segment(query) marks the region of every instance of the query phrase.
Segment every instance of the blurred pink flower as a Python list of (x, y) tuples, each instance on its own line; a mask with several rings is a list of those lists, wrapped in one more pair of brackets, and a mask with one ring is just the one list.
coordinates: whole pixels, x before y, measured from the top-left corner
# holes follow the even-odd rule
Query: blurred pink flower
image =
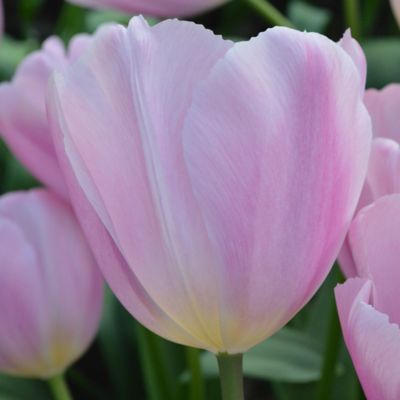
[(400, 396), (400, 368), (399, 364), (400, 354), (400, 300), (399, 293), (400, 271), (400, 248), (399, 244), (400, 232), (400, 195), (396, 194), (380, 198), (376, 202), (360, 211), (351, 226), (349, 233), (349, 242), (357, 269), (359, 278), (350, 279), (335, 289), (336, 299), (345, 341), (367, 398), (371, 400), (398, 400)]
[(44, 190), (14, 193), (0, 197), (0, 371), (20, 376), (45, 378), (61, 373), (85, 351), (96, 333), (101, 313), (103, 286), (102, 278), (70, 206), (53, 194)]
[[(359, 210), (382, 196), (389, 194), (400, 193), (400, 88), (400, 84), (392, 84), (387, 86), (382, 90), (371, 89), (366, 91), (364, 99), (367, 108), (372, 118), (373, 132), (374, 137), (366, 180), (360, 200), (356, 210)], [(347, 277), (352, 277), (357, 276), (357, 269), (353, 259), (347, 237), (339, 256), (339, 261), (342, 269)]]
[(101, 9), (113, 9), (132, 14), (142, 14), (151, 16), (166, 17), (178, 17), (194, 15), (201, 13), (209, 9), (214, 8), (228, 2), (230, 0), (68, 0), (69, 2), (84, 6)]
[(89, 40), (89, 35), (78, 35), (72, 40), (67, 54), (60, 39), (53, 37), (45, 41), (42, 49), (28, 56), (19, 67), (12, 82), (0, 84), (0, 134), (17, 157), (31, 173), (50, 188), (67, 198), (67, 192), (63, 176), (60, 170), (55, 152), (52, 138), (47, 121), (45, 101), (48, 81), (54, 70), (62, 70), (82, 53)]
[(66, 176), (74, 205), (108, 283), (127, 309), (148, 328), (173, 341), (218, 352), (236, 353), (244, 351), (276, 332), (310, 299), (326, 276), (340, 248), (355, 208), (365, 176), (371, 140), (371, 123), (362, 101), (362, 77), (349, 56), (340, 46), (321, 35), (280, 28), (271, 29), (249, 41), (234, 44), (193, 23), (168, 20), (150, 28), (143, 18), (134, 18), (127, 29), (121, 26), (108, 26), (97, 33), (93, 44), (77, 64), (54, 77), (48, 102), (50, 119), (61, 164)]
[(398, 23), (399, 25), (400, 23), (400, 1), (398, 0), (390, 0), (390, 1), (394, 15)]

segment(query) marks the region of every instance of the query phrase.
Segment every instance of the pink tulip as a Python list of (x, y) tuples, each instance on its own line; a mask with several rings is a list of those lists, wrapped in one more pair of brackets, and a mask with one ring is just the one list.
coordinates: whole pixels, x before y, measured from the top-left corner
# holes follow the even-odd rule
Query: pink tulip
[(96, 333), (101, 313), (103, 287), (102, 279), (76, 220), (70, 207), (55, 195), (44, 190), (36, 190), (29, 192), (13, 193), (0, 198), (0, 371), (21, 376), (46, 378), (61, 373), (84, 352)]
[(364, 100), (368, 110), (371, 114), (373, 127), (373, 133), (374, 137), (382, 137), (390, 139), (400, 143), (400, 117), (399, 113), (400, 101), (400, 84), (390, 84), (381, 90), (371, 89), (366, 91), (365, 98)]
[(349, 233), (350, 244), (359, 277), (350, 279), (343, 284), (338, 286), (335, 291), (338, 309), (345, 341), (364, 390), (368, 400), (398, 400), (400, 396), (400, 302), (399, 293), (400, 271), (400, 248), (399, 244), (400, 232), (400, 195), (396, 194), (383, 197), (361, 211), (352, 224)]
[(376, 199), (387, 194), (400, 193), (400, 118), (399, 114), (400, 104), (400, 84), (392, 84), (379, 91), (373, 89), (367, 91), (364, 100), (372, 119), (373, 131), (374, 139), (367, 177), (367, 183), (372, 199)]
[[(400, 106), (400, 84), (392, 84), (387, 86), (382, 90), (371, 89), (366, 91), (364, 99), (367, 108), (372, 118), (373, 132), (374, 137), (366, 181), (363, 190), (357, 209), (358, 210), (371, 203), (382, 196), (389, 194), (400, 193), (400, 116), (399, 112)], [(357, 275), (356, 269), (347, 238), (339, 256), (339, 261), (343, 271), (347, 277), (353, 277)]]
[(326, 276), (340, 248), (355, 208), (366, 172), (371, 133), (370, 120), (361, 99), (362, 78), (348, 54), (339, 46), (321, 35), (280, 28), (270, 29), (248, 42), (232, 43), (195, 24), (169, 20), (150, 28), (143, 18), (134, 18), (127, 29), (121, 26), (110, 26), (99, 30), (91, 47), (77, 64), (62, 74), (56, 74), (50, 90), (49, 113), (60, 161), (66, 176), (74, 205), (108, 283), (124, 305), (145, 326), (167, 339), (216, 352), (241, 353), (276, 332), (310, 299)]
[(85, 35), (78, 35), (71, 43), (67, 54), (60, 39), (54, 37), (47, 40), (44, 44), (42, 50), (33, 53), (24, 60), (18, 69), (12, 82), (0, 84), (0, 131), (3, 138), (14, 153), (30, 172), (49, 187), (67, 198), (67, 192), (65, 182), (59, 167), (47, 121), (45, 101), (48, 81), (54, 70), (62, 70), (70, 63), (76, 59), (87, 45), (89, 38)]
[(68, 0), (69, 2), (88, 7), (102, 9), (113, 9), (132, 14), (141, 14), (162, 17), (177, 17), (195, 15), (216, 7), (228, 2), (230, 0)]

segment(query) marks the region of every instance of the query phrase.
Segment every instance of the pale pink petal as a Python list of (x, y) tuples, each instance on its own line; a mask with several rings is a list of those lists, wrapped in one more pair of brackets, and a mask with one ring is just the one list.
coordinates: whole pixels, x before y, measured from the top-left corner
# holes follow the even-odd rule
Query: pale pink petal
[(392, 322), (400, 323), (400, 310), (398, 300), (400, 276), (400, 248), (399, 244), (400, 230), (400, 194), (395, 194), (380, 198), (376, 202), (360, 211), (350, 227), (349, 235), (352, 252), (359, 276), (371, 279), (374, 284), (374, 307), (389, 315)]
[[(66, 169), (72, 168), (82, 188), (107, 231), (94, 231), (94, 225), (86, 228), (97, 249), (104, 241), (112, 252), (113, 262), (99, 260), (106, 278), (121, 300), (140, 321), (165, 336), (173, 338), (178, 333), (175, 340), (203, 346), (215, 351), (222, 346), (220, 336), (217, 281), (215, 277), (215, 262), (212, 256), (206, 231), (192, 194), (183, 158), (181, 135), (184, 117), (191, 100), (193, 88), (233, 44), (194, 24), (168, 20), (152, 28), (141, 18), (134, 18), (127, 31), (121, 27), (107, 27), (98, 33), (93, 48), (64, 76), (56, 76), (53, 98), (49, 102), (54, 121), (62, 115), (61, 136), (56, 138), (67, 151)], [(161, 315), (163, 319), (171, 319), (172, 331), (155, 325), (154, 314)], [(72, 195), (79, 204), (79, 191), (72, 181)], [(137, 295), (140, 301), (135, 305), (130, 299)], [(121, 263), (118, 275), (112, 266)], [(140, 288), (139, 293), (131, 294), (132, 288)]]
[(10, 220), (0, 216), (0, 251), (2, 255), (0, 267), (0, 371), (28, 375), (34, 374), (37, 369), (47, 368), (47, 363), (42, 351), (45, 338), (44, 332), (46, 319), (45, 315), (48, 310), (48, 305), (43, 294), (43, 283), (39, 272), (38, 257), (34, 248), (26, 241), (23, 230)]
[(164, 17), (178, 17), (198, 14), (228, 2), (230, 0), (68, 0), (72, 3), (89, 7), (115, 9), (131, 14), (140, 14)]
[(357, 270), (353, 257), (349, 242), (348, 243), (348, 238), (346, 235), (346, 238), (343, 244), (339, 254), (338, 257), (338, 262), (341, 270), (345, 277), (348, 278), (356, 277), (357, 275)]
[(90, 46), (92, 38), (92, 36), (88, 34), (78, 34), (73, 37), (70, 42), (68, 48), (68, 55), (67, 55), (69, 63), (75, 62), (86, 50)]
[(400, 193), (400, 144), (390, 139), (378, 138), (373, 141), (367, 177), (367, 184), (371, 191), (373, 198), (376, 199), (385, 195), (397, 193)]
[(373, 125), (373, 131), (374, 137), (383, 137), (392, 139), (400, 143), (400, 115), (399, 111), (400, 107), (400, 84), (391, 84), (380, 90), (370, 89), (366, 91), (364, 100), (367, 108), (371, 116)]
[(356, 206), (366, 172), (371, 136), (370, 120), (360, 98), (361, 77), (351, 58), (337, 45), (321, 35), (299, 32), (284, 28), (273, 28), (248, 42), (237, 43), (214, 68), (209, 77), (197, 87), (184, 129), (184, 149), (196, 197), (202, 209), (208, 233), (221, 264), (219, 274), (223, 339), (230, 351), (241, 351), (272, 334), (290, 319), (311, 297), (324, 279), (338, 253)]
[(64, 197), (68, 197), (62, 173), (58, 165), (52, 138), (47, 121), (45, 102), (48, 81), (52, 73), (56, 70), (62, 70), (79, 56), (88, 45), (90, 38), (86, 35), (77, 35), (71, 42), (68, 55), (66, 53), (63, 44), (60, 39), (53, 37), (45, 41), (41, 50), (33, 53), (26, 58), (19, 67), (12, 82), (0, 85), (0, 131), (5, 141), (16, 156), (35, 177)]
[(0, 201), (0, 228), (2, 261), (0, 269), (1, 281), (0, 344), (0, 370), (24, 376), (45, 377), (61, 372), (81, 355), (92, 341), (97, 329), (101, 314), (103, 283), (100, 273), (70, 206), (49, 192), (38, 190), (30, 192), (13, 193), (2, 197)]
[(390, 1), (392, 8), (393, 12), (398, 23), (399, 25), (400, 23), (400, 1), (398, 0), (390, 0)]
[(367, 68), (367, 64), (365, 55), (360, 45), (356, 40), (352, 38), (350, 29), (347, 29), (342, 38), (339, 42), (339, 45), (349, 54), (353, 61), (359, 71), (361, 78), (361, 87), (362, 93), (364, 93), (366, 81)]
[[(338, 258), (339, 264), (342, 271), (347, 278), (349, 278), (357, 276), (357, 269), (355, 264), (349, 242), (348, 234), (339, 253)], [(370, 186), (365, 182), (355, 211), (354, 215), (357, 215), (358, 211), (360, 210), (374, 201)]]
[(400, 396), (400, 368), (398, 360), (400, 359), (400, 331), (398, 325), (391, 324), (388, 317), (374, 308), (370, 304), (372, 295), (372, 282), (366, 279), (355, 278), (347, 281), (343, 285), (339, 285), (335, 290), (337, 304), (345, 341), (351, 355), (355, 367), (368, 400), (397, 400)]

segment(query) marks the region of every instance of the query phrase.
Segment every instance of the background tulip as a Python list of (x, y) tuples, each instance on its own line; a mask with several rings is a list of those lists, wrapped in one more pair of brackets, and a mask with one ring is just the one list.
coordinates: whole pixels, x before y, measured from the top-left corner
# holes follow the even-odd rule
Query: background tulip
[(168, 339), (219, 353), (240, 353), (271, 335), (289, 320), (312, 296), (328, 272), (337, 254), (354, 210), (365, 174), (370, 144), (370, 120), (361, 101), (361, 78), (350, 57), (336, 44), (322, 36), (281, 28), (271, 29), (248, 42), (233, 44), (192, 23), (167, 21), (150, 28), (142, 18), (133, 18), (128, 29), (118, 26), (104, 28), (97, 33), (93, 46), (77, 64), (55, 78), (48, 104), (59, 155), (76, 209), (108, 283), (129, 311), (146, 326)]
[(391, 5), (393, 10), (394, 15), (398, 23), (400, 23), (400, 1), (398, 0), (390, 0)]
[(78, 35), (72, 40), (67, 53), (60, 39), (53, 37), (45, 41), (41, 50), (33, 53), (24, 60), (19, 67), (12, 82), (0, 84), (0, 133), (13, 152), (31, 173), (50, 188), (66, 198), (67, 192), (63, 176), (60, 170), (55, 152), (52, 138), (47, 121), (45, 100), (49, 77), (56, 70), (62, 70), (70, 63), (74, 61), (87, 45), (89, 39), (89, 35)]
[(383, 197), (361, 211), (352, 224), (349, 233), (349, 240), (359, 278), (350, 279), (335, 289), (336, 299), (345, 340), (367, 398), (371, 400), (397, 400), (400, 395), (400, 369), (398, 360), (400, 356), (400, 303), (398, 294), (400, 278), (400, 249), (399, 245), (400, 229), (400, 195), (397, 194)]
[[(373, 128), (373, 133), (374, 137), (366, 180), (357, 209), (359, 210), (381, 197), (388, 194), (400, 193), (400, 118), (398, 110), (400, 109), (400, 85), (396, 84), (391, 84), (380, 90), (371, 89), (366, 91), (364, 99), (367, 108), (371, 116)], [(339, 256), (339, 261), (342, 269), (347, 277), (353, 277), (357, 275), (356, 269), (347, 237)]]
[(103, 286), (102, 279), (81, 231), (70, 207), (55, 195), (44, 190), (14, 193), (4, 196), (0, 200), (0, 371), (15, 375), (42, 378), (48, 378), (61, 373), (85, 351), (96, 333), (101, 313)]
[(72, 3), (95, 8), (106, 8), (118, 10), (132, 14), (142, 14), (163, 17), (167, 16), (171, 17), (175, 17), (193, 15), (200, 13), (229, 1), (230, 0), (68, 0)]

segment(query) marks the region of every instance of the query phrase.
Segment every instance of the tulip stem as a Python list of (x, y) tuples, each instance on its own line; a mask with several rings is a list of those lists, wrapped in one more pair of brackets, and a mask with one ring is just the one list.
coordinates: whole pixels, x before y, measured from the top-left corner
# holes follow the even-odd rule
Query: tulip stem
[(243, 375), (242, 362), (243, 358), (242, 354), (229, 355), (227, 354), (218, 354), (217, 358), (219, 367), (222, 395), (222, 400), (244, 400)]
[(258, 14), (270, 23), (275, 25), (284, 26), (292, 28), (295, 28), (291, 21), (286, 18), (282, 13), (269, 2), (266, 0), (245, 0)]
[(70, 392), (64, 376), (64, 375), (61, 374), (48, 379), (48, 383), (51, 391), (55, 400), (73, 400), (73, 398)]

